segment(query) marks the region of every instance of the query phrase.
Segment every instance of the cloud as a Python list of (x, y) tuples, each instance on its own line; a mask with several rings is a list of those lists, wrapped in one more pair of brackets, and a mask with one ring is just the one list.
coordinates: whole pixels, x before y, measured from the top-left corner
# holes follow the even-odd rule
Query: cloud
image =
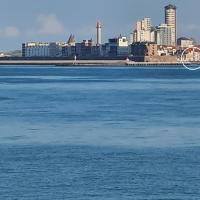
[(37, 24), (38, 26), (37, 33), (43, 35), (60, 35), (64, 33), (65, 31), (65, 29), (62, 23), (58, 20), (56, 15), (55, 14), (51, 14), (49, 15), (39, 15), (37, 19)]
[(8, 26), (2, 29), (0, 29), (0, 37), (17, 37), (20, 33), (19, 29), (16, 27), (12, 26)]

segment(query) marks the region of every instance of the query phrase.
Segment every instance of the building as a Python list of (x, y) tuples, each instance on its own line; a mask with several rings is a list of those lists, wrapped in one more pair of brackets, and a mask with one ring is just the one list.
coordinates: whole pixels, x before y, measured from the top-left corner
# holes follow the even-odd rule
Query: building
[(108, 44), (107, 42), (106, 44), (102, 46), (103, 54), (103, 56), (110, 57), (124, 57), (128, 56), (129, 52), (129, 46), (128, 41), (126, 37), (120, 35), (118, 38), (112, 38), (108, 40)]
[(194, 44), (194, 40), (186, 37), (182, 37), (177, 39), (177, 43), (178, 47), (182, 49), (192, 47)]
[(25, 57), (48, 57), (50, 56), (50, 52), (49, 43), (41, 43), (29, 42), (27, 43), (23, 43), (22, 46), (22, 56)]
[(152, 36), (152, 31), (151, 18), (147, 17), (146, 16), (143, 20), (139, 21), (136, 22), (136, 28), (133, 33), (133, 37), (132, 41), (135, 42), (152, 42), (154, 40)]
[(129, 46), (128, 41), (126, 37), (120, 35), (120, 37), (118, 39), (118, 44), (117, 55), (120, 56), (127, 56), (129, 53)]
[(191, 47), (193, 48), (189, 48), (185, 50), (183, 56), (181, 57), (182, 61), (189, 62), (200, 62), (200, 49), (197, 47)]
[(71, 34), (68, 40), (67, 45), (63, 46), (62, 49), (62, 57), (65, 57), (74, 58), (74, 57), (76, 54), (76, 45), (75, 36)]
[(175, 46), (165, 45), (158, 45), (158, 49), (157, 52), (159, 56), (175, 56), (177, 52), (177, 50)]
[(170, 45), (175, 46), (175, 45), (172, 39), (173, 31), (173, 29), (166, 24), (160, 24), (160, 25), (156, 27), (155, 38), (156, 43), (159, 45)]
[(149, 42), (136, 42), (131, 45), (131, 54), (133, 58), (133, 60), (139, 62), (143, 62), (145, 61), (145, 57), (147, 56), (151, 57), (152, 56), (157, 56), (157, 44)]
[(92, 51), (93, 43), (92, 39), (88, 40), (82, 40), (84, 41), (80, 43), (76, 43), (76, 56), (84, 58), (82, 57), (91, 57), (92, 55)]
[(75, 40), (75, 36), (71, 34), (69, 38), (67, 43), (69, 47), (70, 46), (75, 46), (76, 42)]
[(35, 57), (61, 57), (62, 55), (62, 48), (68, 44), (63, 42), (40, 43), (42, 42), (30, 42), (26, 43), (23, 43), (22, 46), (22, 56), (25, 57), (30, 57), (28, 58)]
[(169, 27), (171, 28), (171, 37), (172, 45), (176, 46), (177, 34), (177, 23), (176, 8), (177, 10), (176, 6), (170, 4), (166, 6), (165, 7), (165, 24)]

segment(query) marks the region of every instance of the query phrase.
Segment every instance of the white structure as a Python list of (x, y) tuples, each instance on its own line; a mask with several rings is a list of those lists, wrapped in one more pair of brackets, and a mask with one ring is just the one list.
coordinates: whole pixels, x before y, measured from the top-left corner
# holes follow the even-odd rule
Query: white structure
[(66, 46), (68, 44), (66, 43), (62, 43), (58, 42), (54, 43), (49, 43), (33, 42), (30, 42), (22, 44), (22, 56), (25, 57), (57, 57), (62, 55), (62, 47)]
[(32, 42), (24, 44), (22, 46), (22, 53), (24, 57), (49, 57), (50, 53), (49, 47), (49, 43), (39, 43)]
[(176, 45), (177, 33), (177, 28), (176, 9), (177, 9), (176, 6), (169, 4), (169, 5), (165, 7), (165, 24), (167, 24), (167, 26), (171, 28), (171, 39), (172, 45), (176, 46), (174, 45)]
[(117, 54), (120, 56), (127, 55), (129, 52), (129, 46), (127, 38), (120, 35), (120, 37), (118, 39), (118, 49)]
[(136, 42), (153, 42), (154, 38), (152, 38), (151, 27), (151, 19), (147, 17), (146, 16), (143, 20), (139, 21), (136, 22), (136, 28), (133, 34), (133, 41)]
[(178, 46), (183, 49), (186, 48), (193, 47), (194, 46), (194, 42), (193, 39), (188, 38), (184, 37), (180, 37), (182, 38), (178, 38), (177, 43)]
[(172, 41), (173, 29), (166, 24), (162, 24), (158, 26), (156, 32), (156, 43), (159, 45), (170, 45), (174, 46), (174, 42)]
[(97, 32), (97, 38), (96, 45), (99, 46), (102, 44), (102, 32), (101, 34), (102, 27), (101, 23), (98, 21), (96, 26)]

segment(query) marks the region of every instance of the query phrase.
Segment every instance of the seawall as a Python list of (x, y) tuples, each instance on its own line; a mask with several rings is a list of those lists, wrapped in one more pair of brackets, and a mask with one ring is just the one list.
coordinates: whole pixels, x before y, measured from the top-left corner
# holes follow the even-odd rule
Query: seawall
[[(43, 65), (62, 66), (106, 66), (120, 66), (134, 66), (145, 66), (162, 66), (181, 66), (182, 68), (182, 63), (180, 62), (138, 62), (122, 60), (76, 60), (78, 61), (70, 60), (0, 60), (0, 66), (7, 65), (11, 65), (9, 66), (16, 65)], [(194, 63), (200, 65), (200, 62), (196, 63)], [(184, 63), (187, 64), (192, 64), (190, 63)]]

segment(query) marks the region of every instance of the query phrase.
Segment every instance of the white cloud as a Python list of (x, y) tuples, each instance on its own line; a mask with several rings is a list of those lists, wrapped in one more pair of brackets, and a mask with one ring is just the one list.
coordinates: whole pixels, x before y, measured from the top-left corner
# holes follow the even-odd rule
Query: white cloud
[(47, 35), (59, 35), (64, 33), (65, 31), (65, 29), (62, 23), (58, 20), (56, 15), (55, 14), (51, 14), (49, 15), (39, 15), (37, 19), (38, 28), (37, 31), (38, 34)]
[(2, 29), (0, 29), (0, 37), (17, 37), (18, 36), (20, 32), (18, 28), (13, 26), (10, 26), (6, 27)]

